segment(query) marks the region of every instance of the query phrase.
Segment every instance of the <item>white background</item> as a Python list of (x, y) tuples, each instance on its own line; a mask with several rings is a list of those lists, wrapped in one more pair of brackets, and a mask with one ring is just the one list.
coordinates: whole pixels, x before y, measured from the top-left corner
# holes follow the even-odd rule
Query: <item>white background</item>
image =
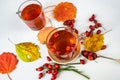
[[(35, 43), (40, 46), (41, 49), (40, 50), (42, 58), (36, 61), (28, 63), (24, 62), (19, 59), (19, 62), (16, 69), (11, 73), (10, 72), (10, 76), (14, 79), (12, 80), (39, 80), (38, 78), (38, 74), (35, 70), (35, 68), (41, 65), (46, 62), (46, 55), (48, 55), (47, 50), (45, 45), (40, 44), (37, 38), (38, 31), (32, 31), (32, 30), (28, 28), (28, 26), (23, 23), (16, 13), (19, 6), (24, 0), (0, 0), (0, 54), (3, 52), (12, 52), (17, 55), (15, 51), (15, 45), (14, 45), (7, 39), (9, 38), (16, 44), (22, 42), (31, 42)], [(108, 47), (106, 50), (99, 52), (99, 54), (115, 58), (120, 58), (120, 38), (119, 34), (120, 30), (120, 0), (73, 0), (38, 0), (42, 3), (43, 7), (44, 8), (50, 5), (55, 5), (63, 1), (66, 1), (73, 2), (77, 9), (76, 26), (77, 29), (79, 29), (79, 31), (85, 31), (90, 23), (89, 24), (88, 19), (93, 13), (96, 14), (97, 18), (103, 25), (107, 30), (112, 29), (112, 31), (106, 34), (105, 35), (105, 44), (109, 46)], [(120, 80), (120, 64), (117, 63), (113, 61), (100, 58), (96, 60), (98, 62), (97, 63), (94, 61), (88, 61), (86, 65), (79, 65), (75, 67), (79, 69), (79, 70), (83, 71), (83, 73), (87, 74), (91, 79), (89, 80)], [(64, 72), (56, 79), (59, 80), (85, 80), (87, 79), (73, 72)], [(0, 74), (0, 80), (9, 80), (7, 76), (7, 75)], [(52, 76), (48, 75), (42, 79), (40, 80), (51, 80), (50, 77)], [(53, 23), (55, 27), (60, 26), (56, 23), (58, 22), (53, 21)]]

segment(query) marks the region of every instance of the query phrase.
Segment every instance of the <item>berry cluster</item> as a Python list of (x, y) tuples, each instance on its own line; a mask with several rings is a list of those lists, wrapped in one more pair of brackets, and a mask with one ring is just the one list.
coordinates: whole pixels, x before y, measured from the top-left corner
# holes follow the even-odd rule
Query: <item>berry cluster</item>
[[(94, 60), (98, 57), (96, 53), (89, 51), (83, 50), (81, 53), (83, 56), (89, 60)], [(103, 45), (101, 49), (102, 50), (106, 49), (108, 47), (105, 45)], [(84, 60), (80, 60), (80, 63), (84, 63), (85, 61)]]
[[(72, 30), (74, 30), (75, 33), (78, 34), (78, 31), (75, 27), (74, 29), (75, 20), (73, 19), (71, 20), (66, 20), (63, 24), (63, 25), (68, 27)], [(72, 32), (73, 31), (71, 31), (71, 32)]]
[(41, 66), (37, 68), (36, 67), (36, 71), (40, 72), (38, 76), (39, 76), (39, 79), (44, 78), (42, 77), (46, 75), (44, 74), (52, 74), (51, 80), (56, 80), (58, 74), (62, 71), (72, 71), (78, 73), (78, 74), (83, 76), (88, 79), (89, 79), (89, 77), (81, 73), (81, 71), (80, 71), (73, 66), (70, 65), (73, 65), (78, 64), (78, 65), (82, 64), (83, 65), (86, 63), (84, 59), (80, 59), (80, 62), (76, 63), (60, 64), (52, 62), (51, 58), (47, 56), (46, 59), (47, 57), (47, 61), (50, 63), (46, 63)]
[[(93, 32), (97, 29), (96, 34), (101, 34), (103, 32), (99, 29), (98, 28), (102, 27), (103, 28), (101, 24), (101, 23), (98, 22), (95, 15), (93, 13), (92, 15), (89, 19), (89, 21), (95, 23), (93, 25), (89, 25), (89, 27), (90, 31), (86, 31), (85, 34), (86, 37), (92, 37), (93, 36)], [(91, 51), (83, 50), (82, 53), (83, 56), (89, 60), (94, 60), (98, 57), (97, 54)], [(107, 48), (106, 44), (105, 46), (104, 44), (101, 48), (101, 50), (103, 50)], [(91, 44), (92, 44), (92, 43), (91, 42)]]
[(71, 20), (67, 20), (62, 24), (71, 28), (75, 27), (74, 26), (75, 20), (73, 19)]
[[(94, 23), (94, 25), (89, 25), (89, 27), (90, 31), (86, 31), (85, 33), (87, 38), (88, 37), (93, 35), (93, 32), (94, 30), (99, 28), (102, 27), (101, 23), (100, 23), (96, 20), (96, 16), (93, 14), (89, 19), (89, 21)], [(100, 34), (102, 31), (101, 30), (97, 30), (96, 34)]]
[[(57, 77), (58, 71), (60, 67), (60, 64), (54, 63), (55, 64), (46, 63), (45, 64), (37, 68), (36, 67), (36, 71), (40, 71), (39, 75), (39, 79), (40, 79), (46, 74), (44, 73), (51, 74), (52, 74), (52, 76), (51, 80), (55, 80)], [(51, 60), (47, 55), (46, 59), (47, 57), (47, 61), (49, 61), (50, 63)]]
[(89, 51), (87, 51), (83, 50), (82, 53), (82, 55), (88, 59), (89, 60), (95, 60), (97, 58), (97, 54), (93, 52)]

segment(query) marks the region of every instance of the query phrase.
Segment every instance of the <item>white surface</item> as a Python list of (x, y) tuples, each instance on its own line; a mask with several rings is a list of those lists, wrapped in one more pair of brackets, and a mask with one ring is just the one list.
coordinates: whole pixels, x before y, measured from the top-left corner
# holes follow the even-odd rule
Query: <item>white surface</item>
[[(33, 31), (28, 28), (16, 14), (16, 12), (19, 6), (24, 0), (0, 0), (0, 54), (3, 52), (12, 52), (16, 54), (14, 45), (9, 42), (8, 39), (9, 38), (15, 43), (26, 42), (30, 42), (28, 41), (35, 43), (39, 45), (41, 49), (40, 50), (42, 57), (42, 58), (37, 60), (37, 61), (29, 63), (22, 62), (20, 59), (16, 69), (11, 73), (10, 74), (13, 79), (14, 80), (39, 80), (37, 75), (39, 74), (35, 71), (35, 68), (43, 64), (46, 60), (45, 56), (48, 55), (47, 50), (45, 46), (40, 44), (37, 39), (37, 35), (38, 31)], [(116, 58), (120, 58), (120, 47), (119, 49), (120, 43), (120, 38), (119, 34), (120, 30), (120, 0), (73, 0), (69, 0), (69, 2), (74, 2), (72, 3), (76, 6), (78, 13), (77, 11), (76, 25), (80, 32), (80, 30), (84, 30), (85, 31), (84, 27), (87, 27), (90, 23), (87, 21), (88, 19), (93, 13), (97, 15), (97, 19), (102, 23), (104, 27), (108, 29), (112, 29), (112, 31), (106, 34), (105, 37), (105, 42), (108, 46), (108, 48), (100, 53), (100, 54), (111, 57)], [(102, 59), (100, 59), (95, 60), (99, 63), (93, 62), (95, 61), (90, 62), (90, 61), (85, 65), (80, 65), (76, 66), (79, 70), (83, 71), (83, 73), (87, 74), (91, 79), (89, 80), (120, 80), (120, 64), (116, 63), (116, 62), (100, 58)], [(59, 80), (85, 80), (87, 79), (83, 77), (78, 75), (78, 74), (71, 72), (63, 72), (65, 73), (61, 74), (59, 78), (56, 79)], [(65, 1), (66, 0), (38, 0), (42, 2), (43, 7), (49, 6), (50, 5), (57, 4), (60, 2)], [(0, 80), (9, 80), (7, 76), (5, 75), (0, 74)], [(51, 75), (50, 77), (49, 75), (40, 80), (50, 80)], [(56, 23), (52, 23), (55, 25), (56, 25)]]

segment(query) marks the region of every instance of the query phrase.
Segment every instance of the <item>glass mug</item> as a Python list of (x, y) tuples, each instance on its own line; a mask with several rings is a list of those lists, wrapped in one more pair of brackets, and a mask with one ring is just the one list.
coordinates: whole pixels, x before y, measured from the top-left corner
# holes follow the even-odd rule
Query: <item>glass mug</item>
[(19, 6), (18, 11), (17, 13), (20, 18), (33, 30), (40, 30), (41, 29), (46, 25), (46, 21), (43, 9), (42, 8), (42, 4), (37, 0), (28, 0), (24, 2)]
[(46, 47), (47, 45), (49, 55), (53, 60), (54, 61), (58, 63), (65, 64), (63, 63), (68, 63), (72, 61), (77, 58), (80, 54), (81, 45), (78, 38), (78, 35), (75, 31), (75, 29), (73, 29), (65, 27), (59, 27), (55, 29), (50, 32), (47, 37), (46, 42)]

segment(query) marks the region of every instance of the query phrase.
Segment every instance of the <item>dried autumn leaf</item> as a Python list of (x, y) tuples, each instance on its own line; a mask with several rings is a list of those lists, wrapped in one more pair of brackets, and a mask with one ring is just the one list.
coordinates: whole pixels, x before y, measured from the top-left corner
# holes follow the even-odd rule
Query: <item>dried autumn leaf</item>
[(104, 35), (102, 34), (93, 34), (93, 36), (87, 37), (86, 38), (84, 44), (84, 46), (85, 50), (92, 51), (92, 52), (96, 52), (100, 50), (101, 50), (101, 48), (104, 44)]
[(9, 52), (3, 52), (0, 56), (0, 73), (3, 74), (8, 74), (14, 70), (15, 69), (18, 62), (18, 60), (14, 54)]
[(16, 47), (16, 51), (18, 55), (21, 60), (27, 62), (31, 62), (36, 60), (41, 57), (40, 54), (39, 50), (39, 46), (34, 44), (30, 42), (26, 42), (22, 43), (19, 43), (15, 45)]
[(53, 14), (54, 14), (54, 18), (58, 21), (62, 21), (63, 22), (67, 20), (71, 20), (75, 18), (76, 16), (77, 10), (74, 4), (70, 2), (62, 2), (58, 4), (54, 9)]
[(46, 40), (47, 37), (50, 32), (54, 29), (56, 28), (53, 27), (45, 27), (44, 29), (40, 30), (37, 36), (39, 41), (41, 44), (45, 44)]

